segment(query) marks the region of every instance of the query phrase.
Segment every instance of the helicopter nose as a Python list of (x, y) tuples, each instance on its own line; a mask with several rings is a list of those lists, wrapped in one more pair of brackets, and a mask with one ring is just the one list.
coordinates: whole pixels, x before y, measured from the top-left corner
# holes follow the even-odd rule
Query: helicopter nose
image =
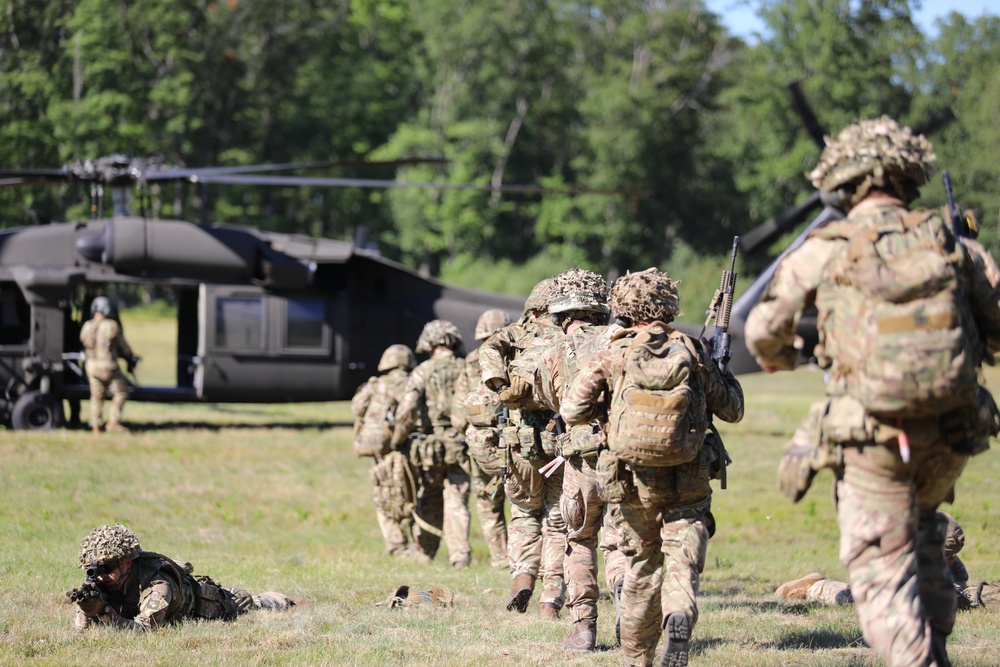
[(104, 233), (99, 234), (85, 234), (80, 236), (76, 241), (75, 246), (78, 253), (87, 260), (94, 263), (103, 263), (105, 244)]

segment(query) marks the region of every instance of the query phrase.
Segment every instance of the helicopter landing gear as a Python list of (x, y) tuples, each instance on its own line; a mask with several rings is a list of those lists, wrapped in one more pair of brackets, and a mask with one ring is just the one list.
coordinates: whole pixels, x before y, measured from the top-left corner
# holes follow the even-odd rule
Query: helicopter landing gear
[(62, 401), (53, 394), (39, 391), (28, 391), (21, 395), (14, 404), (11, 414), (11, 421), (14, 428), (18, 430), (47, 430), (62, 427), (64, 419)]

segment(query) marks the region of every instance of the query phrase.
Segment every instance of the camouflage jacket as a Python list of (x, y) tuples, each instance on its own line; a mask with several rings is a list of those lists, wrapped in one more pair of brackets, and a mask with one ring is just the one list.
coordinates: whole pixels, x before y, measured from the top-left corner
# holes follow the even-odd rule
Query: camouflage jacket
[(451, 414), (452, 426), (463, 433), (469, 424), (464, 410), (465, 401), (471, 391), (480, 384), (481, 370), (479, 359), (479, 347), (466, 355), (464, 372), (459, 377), (455, 385), (455, 390), (452, 401)]
[(125, 339), (120, 325), (113, 319), (106, 318), (101, 320), (91, 319), (85, 322), (81, 330), (80, 339), (84, 347), (87, 367), (92, 371), (110, 371), (118, 369), (118, 358), (129, 359), (134, 356), (132, 351)]
[[(760, 365), (767, 370), (791, 370), (797, 365), (797, 350), (794, 346), (797, 325), (803, 314), (815, 305), (817, 291), (832, 259), (846, 249), (847, 242), (810, 236), (802, 245), (780, 261), (763, 300), (751, 311), (745, 326), (746, 343)], [(994, 261), (980, 245), (971, 239), (962, 239), (961, 244), (968, 260), (962, 263), (962, 280), (988, 353), (993, 354), (1000, 348), (1000, 294), (994, 281), (1000, 274)], [(878, 198), (864, 200), (850, 211), (848, 220), (862, 224), (870, 217), (884, 214), (886, 208), (898, 210), (902, 214), (907, 210), (899, 200)]]
[(573, 379), (579, 373), (581, 362), (587, 357), (605, 348), (610, 344), (612, 335), (621, 328), (616, 325), (610, 327), (586, 324), (556, 339), (542, 355), (540, 392), (545, 402), (554, 412), (559, 412), (561, 399), (568, 389)]
[[(573, 379), (561, 401), (560, 412), (567, 425), (581, 424), (597, 417), (602, 409), (601, 394), (612, 395), (616, 390), (624, 375), (624, 364), (629, 346), (636, 333), (634, 328), (618, 334), (608, 347), (588, 356), (582, 363), (579, 371)], [(740, 383), (728, 371), (722, 373), (698, 341), (692, 340), (693, 345), (702, 355), (691, 382), (693, 391), (700, 391), (704, 393), (707, 410), (727, 422), (739, 422), (744, 415), (744, 397)]]
[(384, 394), (398, 401), (404, 391), (409, 375), (407, 371), (401, 368), (395, 368), (382, 375), (372, 377), (358, 388), (351, 402), (351, 409), (356, 418), (363, 419), (373, 397), (378, 394)]
[(406, 440), (409, 434), (417, 430), (421, 421), (421, 415), (425, 414), (432, 430), (447, 429), (452, 427), (451, 419), (452, 401), (458, 379), (464, 372), (464, 359), (455, 356), (452, 351), (441, 349), (432, 354), (431, 358), (421, 363), (411, 372), (402, 397), (396, 411), (396, 423), (392, 440), (393, 447), (397, 447)]
[(525, 320), (500, 329), (484, 342), (480, 348), (481, 379), (484, 384), (491, 386), (491, 380), (498, 379), (509, 385), (513, 375), (527, 383), (530, 389), (529, 393), (518, 400), (518, 404), (507, 406), (533, 412), (551, 412), (542, 398), (540, 389), (541, 381), (540, 376), (541, 354), (550, 345), (564, 334), (561, 328), (555, 325), (549, 315), (532, 320)]
[(196, 616), (196, 585), (190, 573), (190, 566), (180, 564), (165, 556), (151, 552), (141, 552), (132, 562), (132, 566), (118, 590), (105, 591), (108, 603), (115, 612), (104, 620), (100, 618), (88, 619), (89, 622), (108, 623), (128, 630), (153, 630), (160, 626)]

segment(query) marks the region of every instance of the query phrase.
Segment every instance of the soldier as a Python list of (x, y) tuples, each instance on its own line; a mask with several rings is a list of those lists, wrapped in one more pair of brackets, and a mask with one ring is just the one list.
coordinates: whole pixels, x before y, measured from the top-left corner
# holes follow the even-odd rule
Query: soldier
[[(571, 650), (591, 651), (595, 649), (599, 597), (597, 551), (599, 530), (601, 534), (600, 546), (604, 555), (607, 587), (614, 593), (616, 609), (627, 564), (624, 554), (617, 549), (617, 531), (605, 512), (605, 502), (600, 493), (596, 471), (598, 456), (606, 447), (606, 403), (589, 423), (571, 425), (561, 439), (560, 454), (565, 460), (560, 508), (567, 527), (568, 546), (564, 567), (567, 589), (567, 603), (574, 624), (563, 640), (563, 646)], [(609, 345), (612, 334), (621, 327), (606, 327), (610, 311), (607, 305), (608, 285), (601, 275), (581, 269), (571, 269), (555, 277), (557, 296), (550, 301), (549, 312), (567, 335), (557, 339), (543, 354), (541, 391), (549, 407), (558, 413), (561, 399), (578, 371), (581, 359)]]
[(221, 586), (207, 576), (192, 575), (193, 567), (188, 563), (180, 563), (158, 553), (142, 551), (137, 536), (121, 524), (98, 526), (81, 541), (78, 566), (87, 571), (87, 579), (82, 586), (67, 593), (68, 598), (77, 604), (75, 627), (80, 632), (93, 624), (108, 625), (134, 631), (149, 631), (184, 619), (231, 620), (251, 610), (284, 610), (302, 602), (281, 593), (271, 592), (253, 595), (241, 589)]
[[(885, 116), (852, 124), (828, 142), (810, 179), (827, 201), (835, 201), (848, 212), (846, 220), (822, 227), (780, 262), (765, 298), (750, 314), (745, 329), (748, 346), (766, 372), (796, 367), (795, 328), (802, 313), (815, 304), (819, 309), (819, 362), (826, 370), (827, 400), (816, 410), (822, 442), (834, 455), (822, 457), (841, 467), (837, 488), (841, 563), (846, 566), (865, 639), (889, 665), (947, 665), (946, 640), (954, 625), (956, 601), (943, 555), (944, 531), (936, 519), (937, 506), (953, 497), (955, 484), (970, 455), (986, 449), (997, 411), (988, 392), (977, 388), (975, 366), (1000, 346), (1000, 295), (981, 269), (986, 253), (970, 253), (971, 240), (959, 242), (935, 211), (908, 209), (930, 174), (933, 149), (927, 140)], [(790, 446), (782, 460), (778, 483), (795, 500), (807, 489), (815, 471), (814, 449)], [(897, 279), (923, 275), (923, 280), (908, 280), (914, 288), (887, 298)], [(907, 378), (907, 384), (880, 383), (877, 372)], [(915, 310), (884, 316), (891, 302)], [(939, 343), (939, 353), (920, 351), (932, 340)], [(910, 251), (915, 260), (900, 254), (901, 248)], [(893, 340), (903, 348), (887, 347)]]
[(127, 381), (118, 364), (118, 359), (126, 359), (129, 373), (133, 372), (138, 360), (125, 340), (120, 324), (111, 317), (112, 305), (108, 297), (98, 296), (91, 303), (91, 319), (84, 323), (80, 335), (85, 355), (85, 367), (90, 386), (91, 429), (97, 434), (104, 428), (103, 409), (106, 389), (110, 388), (112, 395), (111, 409), (106, 427), (107, 431), (129, 432), (121, 422), (122, 411), (127, 398)]
[[(391, 450), (390, 445), (396, 408), (405, 388), (410, 371), (416, 364), (414, 353), (405, 345), (393, 344), (384, 351), (377, 368), (381, 375), (374, 376), (358, 388), (351, 402), (351, 409), (356, 417), (354, 447), (359, 456), (371, 456), (375, 458), (371, 474), (373, 485), (377, 520), (384, 540), (386, 551), (390, 556), (400, 556), (406, 553), (409, 541), (407, 535), (409, 531), (408, 508), (404, 506), (406, 486), (412, 482), (408, 479), (393, 479), (401, 473), (405, 474), (404, 462), (382, 461)], [(389, 473), (387, 480), (384, 473)]]
[[(776, 590), (775, 597), (781, 600), (797, 600), (815, 602), (832, 605), (854, 604), (854, 599), (848, 584), (839, 581), (827, 579), (820, 573), (812, 573), (799, 579), (785, 583)], [(947, 524), (944, 546), (944, 556), (957, 593), (962, 596), (968, 584), (968, 573), (958, 554), (964, 545), (964, 533), (955, 519), (940, 509), (937, 513), (938, 521)]]
[[(476, 506), (484, 538), (489, 549), (491, 566), (500, 569), (508, 569), (507, 540), (507, 525), (504, 510), (505, 495), (502, 482), (497, 475), (488, 474), (477, 461), (476, 453), (473, 449), (473, 443), (488, 439), (494, 447), (498, 437), (497, 415), (491, 413), (488, 425), (479, 426), (470, 422), (466, 414), (465, 404), (469, 394), (481, 384), (481, 372), (479, 360), (479, 348), (467, 354), (465, 360), (465, 371), (456, 384), (454, 399), (451, 415), (454, 428), (466, 434), (466, 440), (470, 448), (470, 456), (472, 490), (476, 498)], [(491, 309), (484, 312), (478, 319), (474, 333), (476, 340), (483, 341), (490, 337), (494, 332), (510, 323), (507, 313), (500, 309)], [(491, 433), (480, 433), (487, 430)]]
[(561, 332), (548, 313), (548, 304), (553, 294), (552, 278), (535, 285), (525, 304), (524, 314), (518, 322), (501, 329), (483, 343), (479, 350), (483, 385), (495, 391), (509, 412), (509, 419), (500, 434), (500, 446), (505, 449), (507, 458), (505, 492), (511, 503), (511, 518), (508, 530), (508, 553), (513, 580), (506, 606), (508, 611), (526, 612), (538, 577), (543, 581), (539, 610), (544, 618), (557, 619), (565, 600), (565, 590), (563, 564), (566, 550), (566, 531), (559, 506), (563, 473), (560, 468), (547, 477), (538, 471), (555, 458), (555, 415), (538, 394), (537, 381), (541, 353)]
[[(455, 385), (464, 371), (464, 360), (456, 356), (462, 345), (461, 335), (454, 323), (444, 320), (433, 320), (425, 325), (417, 341), (416, 352), (430, 354), (430, 358), (417, 366), (410, 375), (395, 416), (396, 421), (391, 442), (394, 448), (402, 448), (411, 434), (426, 435), (411, 442), (410, 459), (421, 475), (413, 530), (418, 549), (408, 553), (428, 562), (435, 557), (442, 536), (447, 546), (451, 565), (458, 568), (468, 567), (471, 559), (469, 540), (470, 515), (468, 507), (470, 488), (469, 459), (466, 445), (460, 432), (452, 426), (451, 415)], [(420, 433), (422, 414), (428, 418), (429, 426), (424, 434)]]
[(615, 334), (609, 347), (586, 358), (561, 402), (561, 414), (568, 425), (585, 424), (598, 413), (602, 394), (610, 397), (607, 463), (598, 464), (606, 501), (618, 504), (619, 547), (629, 559), (621, 595), (621, 642), (624, 665), (651, 665), (661, 630), (666, 642), (660, 665), (687, 666), (689, 641), (698, 616), (696, 598), (709, 540), (716, 526), (710, 510), (712, 465), (704, 442), (710, 413), (729, 423), (739, 421), (743, 415), (742, 387), (729, 372), (722, 373), (700, 342), (669, 327), (679, 310), (676, 283), (656, 268), (620, 277), (611, 289), (609, 300), (612, 312), (629, 327)]

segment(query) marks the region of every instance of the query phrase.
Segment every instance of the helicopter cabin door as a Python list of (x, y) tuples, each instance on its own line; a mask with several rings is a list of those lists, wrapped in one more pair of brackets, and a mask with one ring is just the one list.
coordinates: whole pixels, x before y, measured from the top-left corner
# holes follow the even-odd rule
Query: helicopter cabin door
[(199, 332), (198, 357), (194, 382), (199, 399), (211, 402), (279, 402), (332, 400), (336, 394), (338, 362), (332, 324), (333, 305), (329, 296), (317, 293), (273, 294), (254, 286), (220, 286), (201, 284), (199, 294)]

